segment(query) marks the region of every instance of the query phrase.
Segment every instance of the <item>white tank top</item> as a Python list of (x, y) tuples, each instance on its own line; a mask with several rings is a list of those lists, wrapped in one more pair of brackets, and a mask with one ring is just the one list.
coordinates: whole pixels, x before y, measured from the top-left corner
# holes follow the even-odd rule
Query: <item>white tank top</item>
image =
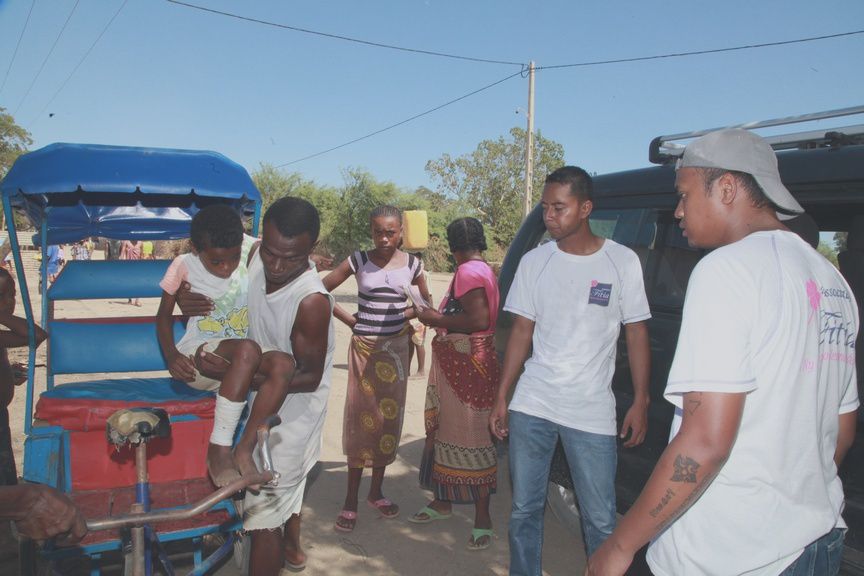
[(320, 453), (322, 434), (331, 382), (335, 334), (332, 312), (334, 300), (325, 288), (312, 262), (309, 269), (285, 286), (270, 294), (266, 294), (266, 284), (260, 254), (256, 251), (249, 266), (249, 337), (257, 342), (264, 350), (273, 349), (292, 354), (291, 334), (300, 302), (307, 296), (317, 293), (326, 295), (330, 303), (331, 314), (328, 321), (328, 344), (324, 370), (320, 384), (314, 392), (289, 394), (279, 411), (283, 423), (271, 432), (271, 449), (275, 468), (282, 475), (278, 485), (283, 488), (294, 486), (302, 480), (317, 461)]

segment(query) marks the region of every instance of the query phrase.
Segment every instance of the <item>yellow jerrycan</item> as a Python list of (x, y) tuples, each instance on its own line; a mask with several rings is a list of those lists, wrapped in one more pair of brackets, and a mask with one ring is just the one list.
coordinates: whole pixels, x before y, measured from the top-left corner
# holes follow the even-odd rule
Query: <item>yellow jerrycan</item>
[(424, 210), (408, 210), (403, 213), (403, 249), (410, 251), (426, 249), (429, 241), (427, 212)]

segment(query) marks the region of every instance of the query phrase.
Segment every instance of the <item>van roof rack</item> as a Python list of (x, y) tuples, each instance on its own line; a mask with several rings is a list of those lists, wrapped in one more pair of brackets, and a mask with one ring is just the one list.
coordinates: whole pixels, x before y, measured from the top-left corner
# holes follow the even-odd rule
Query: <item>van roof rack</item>
[[(659, 136), (653, 139), (649, 147), (649, 160), (656, 164), (667, 164), (675, 160), (683, 154), (684, 146), (673, 141), (692, 139), (717, 130), (728, 128), (741, 128), (750, 130), (769, 127), (780, 126), (846, 116), (864, 114), (864, 106), (854, 106), (840, 109), (762, 121), (669, 135)], [(765, 137), (774, 150), (782, 150), (843, 145), (857, 143), (864, 143), (864, 123), (840, 128), (815, 130)]]

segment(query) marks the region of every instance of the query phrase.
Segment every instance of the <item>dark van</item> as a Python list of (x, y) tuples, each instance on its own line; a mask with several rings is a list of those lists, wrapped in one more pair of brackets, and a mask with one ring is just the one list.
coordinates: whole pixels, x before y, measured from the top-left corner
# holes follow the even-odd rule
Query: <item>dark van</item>
[[(633, 248), (641, 260), (652, 317), (649, 324), (652, 358), (648, 437), (640, 447), (629, 449), (619, 446), (616, 486), (618, 510), (622, 514), (634, 503), (668, 441), (673, 408), (662, 396), (677, 342), (685, 293), (690, 273), (706, 251), (689, 247), (673, 214), (676, 204), (674, 157), (662, 151), (669, 137), (652, 141), (651, 157), (663, 165), (594, 177), (595, 200), (590, 222), (593, 232)], [(848, 244), (838, 256), (844, 276), (864, 276), (864, 125), (843, 130), (770, 138), (778, 154), (781, 178), (811, 218), (794, 223), (815, 239), (818, 231), (830, 243), (837, 232), (848, 233)], [(848, 524), (843, 573), (864, 575), (864, 410), (859, 410), (856, 440), (840, 471), (846, 497), (844, 517)], [(503, 262), (499, 280), (503, 306), (521, 256), (548, 239), (538, 204), (524, 221)], [(567, 527), (577, 531), (579, 522), (566, 463), (560, 445), (553, 464), (548, 501), (551, 509)], [(613, 386), (620, 423), (632, 402), (632, 388), (622, 331)], [(513, 319), (506, 313), (500, 315), (496, 337), (498, 352), (502, 356)], [(859, 359), (859, 394), (863, 400), (864, 364), (864, 352)], [(864, 292), (850, 280), (860, 306), (864, 309)], [(702, 133), (692, 133), (685, 136), (694, 138)]]

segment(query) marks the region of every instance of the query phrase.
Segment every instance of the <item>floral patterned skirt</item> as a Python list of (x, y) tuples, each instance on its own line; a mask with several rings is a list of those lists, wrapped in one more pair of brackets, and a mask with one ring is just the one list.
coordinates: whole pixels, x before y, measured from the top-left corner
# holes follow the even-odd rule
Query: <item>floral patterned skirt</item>
[(406, 394), (409, 336), (407, 327), (397, 335), (372, 337), (353, 335), (349, 352), (349, 377), (343, 421), (343, 451), (351, 468), (380, 467), (390, 465), (395, 459), (401, 435)]
[(432, 344), (433, 356), (426, 397), (425, 420), (427, 438), (420, 470), (420, 482), (422, 487), (432, 490), (436, 498), (456, 503), (471, 503), (495, 493), (497, 486), (497, 455), (488, 426), (488, 420), (499, 382), (499, 368), (492, 336), (471, 336), (460, 334), (450, 334), (436, 337)]

